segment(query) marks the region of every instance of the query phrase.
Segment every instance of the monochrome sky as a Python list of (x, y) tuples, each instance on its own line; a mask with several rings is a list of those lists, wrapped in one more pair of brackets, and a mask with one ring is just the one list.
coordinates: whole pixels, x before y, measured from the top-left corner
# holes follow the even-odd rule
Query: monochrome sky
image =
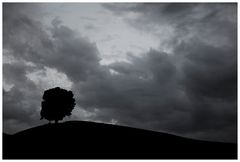
[(40, 120), (41, 101), (44, 90), (58, 86), (73, 91), (77, 104), (73, 111), (73, 115), (65, 120), (79, 120), (109, 123), (171, 133), (187, 137), (215, 141), (236, 142), (237, 122), (237, 4), (222, 3), (96, 3), (3, 3), (3, 128), (5, 133), (14, 133), (28, 128), (47, 123), (47, 121)]

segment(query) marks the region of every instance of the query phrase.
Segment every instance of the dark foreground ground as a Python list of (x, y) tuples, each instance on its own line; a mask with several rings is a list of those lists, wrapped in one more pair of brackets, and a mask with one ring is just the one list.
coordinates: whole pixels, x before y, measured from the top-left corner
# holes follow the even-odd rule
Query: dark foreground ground
[(173, 135), (162, 133), (138, 129), (126, 127), (104, 124), (89, 122), (72, 121), (58, 124), (49, 124), (33, 128), (11, 135), (3, 134), (3, 159), (237, 159), (237, 145), (233, 144), (214, 142), (208, 142), (184, 138)]

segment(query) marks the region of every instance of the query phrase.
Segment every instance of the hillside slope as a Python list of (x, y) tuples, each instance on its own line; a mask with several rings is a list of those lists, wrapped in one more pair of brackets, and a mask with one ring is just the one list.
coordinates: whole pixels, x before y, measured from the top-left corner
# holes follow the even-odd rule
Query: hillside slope
[(89, 122), (74, 121), (56, 124), (49, 124), (33, 128), (11, 135), (3, 134), (3, 158), (6, 159), (237, 159), (237, 145), (217, 142), (209, 142), (189, 139), (180, 137), (173, 135), (162, 133), (138, 129), (120, 126)]

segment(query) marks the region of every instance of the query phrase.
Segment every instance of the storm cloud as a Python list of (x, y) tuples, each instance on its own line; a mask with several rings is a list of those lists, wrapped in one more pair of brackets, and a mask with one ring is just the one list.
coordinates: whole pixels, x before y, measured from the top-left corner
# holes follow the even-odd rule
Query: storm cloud
[[(107, 64), (101, 64), (104, 53), (98, 49), (102, 42), (92, 41), (90, 36), (83, 36), (82, 31), (71, 28), (71, 24), (65, 24), (65, 20), (60, 17), (51, 18), (51, 23), (46, 28), (46, 23), (40, 17), (44, 14), (41, 4), (34, 4), (35, 14), (31, 15), (33, 4), (12, 4), (4, 3), (3, 8), (3, 111), (4, 132), (14, 132), (40, 124), (39, 115), (42, 92), (48, 88), (59, 86), (73, 90), (77, 104), (75, 113), (71, 119), (86, 120), (116, 124), (158, 131), (168, 132), (188, 137), (217, 141), (236, 142), (237, 126), (237, 11), (237, 4), (223, 3), (191, 3), (187, 4), (169, 3), (146, 4), (142, 3), (113, 4), (113, 3), (98, 4), (102, 13), (107, 14), (122, 20), (129, 29), (138, 32), (147, 33), (154, 40), (158, 39), (158, 46), (143, 50), (137, 54), (134, 49), (125, 54), (125, 61), (117, 60)], [(91, 22), (92, 26), (100, 26), (95, 18), (87, 17)], [(84, 17), (80, 12), (76, 17)], [(117, 39), (117, 36), (109, 35), (109, 37)], [(101, 27), (96, 31), (101, 33)], [(118, 40), (125, 42), (129, 40)], [(129, 46), (133, 43), (129, 41)]]

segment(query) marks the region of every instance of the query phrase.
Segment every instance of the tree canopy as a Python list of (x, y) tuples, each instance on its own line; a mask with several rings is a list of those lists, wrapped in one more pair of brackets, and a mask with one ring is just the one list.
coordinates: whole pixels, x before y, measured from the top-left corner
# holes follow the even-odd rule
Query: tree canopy
[(61, 89), (60, 87), (56, 87), (56, 88), (49, 89), (45, 91), (43, 95), (42, 108), (40, 113), (41, 117), (41, 119), (45, 119), (44, 118), (50, 121), (54, 120), (56, 123), (60, 120), (61, 120), (66, 116), (70, 116), (73, 109), (74, 109), (75, 103), (75, 98), (74, 100), (72, 91), (64, 90), (66, 89)]

